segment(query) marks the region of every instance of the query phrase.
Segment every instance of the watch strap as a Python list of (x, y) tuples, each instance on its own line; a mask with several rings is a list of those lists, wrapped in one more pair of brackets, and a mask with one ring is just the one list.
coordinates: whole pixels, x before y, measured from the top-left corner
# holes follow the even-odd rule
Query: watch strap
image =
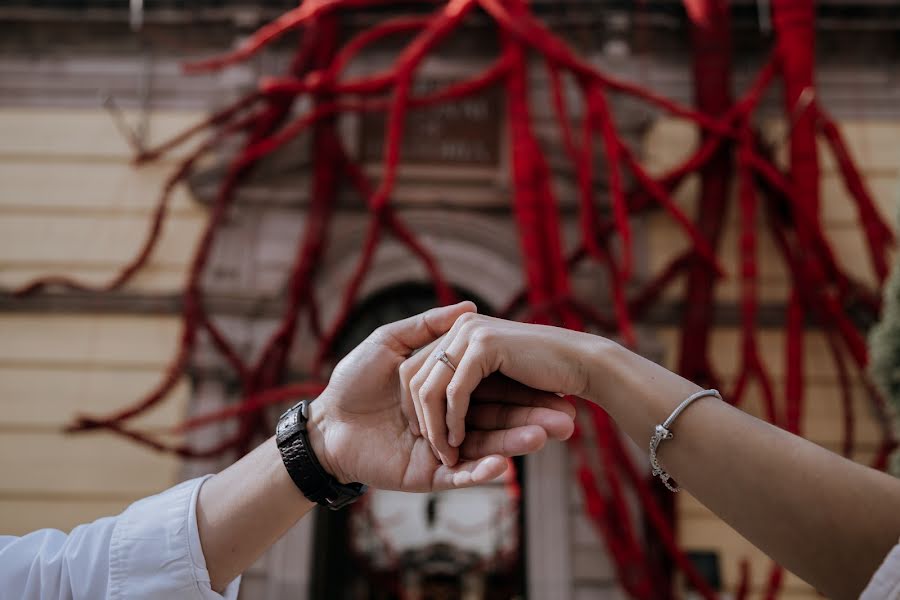
[(365, 491), (366, 486), (358, 483), (342, 484), (324, 470), (311, 450), (307, 435), (303, 432), (299, 432), (290, 441), (280, 447), (281, 456), (290, 477), (304, 495), (311, 501), (336, 510), (353, 502)]
[(360, 483), (343, 484), (338, 481), (321, 466), (310, 444), (306, 429), (306, 400), (288, 410), (281, 418), (278, 425), (276, 439), (286, 470), (300, 491), (311, 501), (327, 507), (333, 510), (337, 510), (353, 502), (366, 491), (367, 486)]

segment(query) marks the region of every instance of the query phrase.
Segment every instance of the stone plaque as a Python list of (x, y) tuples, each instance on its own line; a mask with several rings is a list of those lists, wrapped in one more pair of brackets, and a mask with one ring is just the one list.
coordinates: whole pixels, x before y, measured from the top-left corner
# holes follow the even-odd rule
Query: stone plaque
[[(407, 113), (400, 155), (400, 163), (472, 166), (495, 166), (499, 165), (502, 109), (500, 89), (495, 86), (475, 95), (425, 108), (411, 109)], [(377, 162), (383, 160), (386, 113), (368, 113), (363, 115), (360, 130), (361, 159), (365, 162)], [(431, 79), (417, 81), (413, 87), (413, 98), (446, 86), (450, 82)]]

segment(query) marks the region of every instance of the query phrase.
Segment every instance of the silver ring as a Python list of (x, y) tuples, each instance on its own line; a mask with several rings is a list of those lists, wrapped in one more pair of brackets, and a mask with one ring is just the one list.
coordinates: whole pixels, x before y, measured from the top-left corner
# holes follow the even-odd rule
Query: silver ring
[(457, 370), (455, 365), (454, 365), (445, 351), (442, 349), (437, 351), (434, 356), (441, 362), (450, 368), (454, 373)]

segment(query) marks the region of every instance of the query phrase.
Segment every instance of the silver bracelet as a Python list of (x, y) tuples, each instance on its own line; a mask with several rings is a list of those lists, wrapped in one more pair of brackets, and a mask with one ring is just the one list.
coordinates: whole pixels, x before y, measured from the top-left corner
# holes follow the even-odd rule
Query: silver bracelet
[(673, 492), (679, 492), (680, 488), (676, 485), (669, 484), (671, 477), (659, 464), (657, 456), (657, 450), (659, 445), (662, 441), (671, 439), (675, 436), (669, 429), (678, 416), (693, 402), (703, 397), (712, 396), (721, 400), (722, 398), (719, 392), (713, 389), (708, 389), (697, 392), (691, 395), (680, 404), (662, 424), (656, 425), (655, 430), (650, 440), (649, 449), (649, 456), (652, 469), (652, 476), (658, 476), (666, 487)]

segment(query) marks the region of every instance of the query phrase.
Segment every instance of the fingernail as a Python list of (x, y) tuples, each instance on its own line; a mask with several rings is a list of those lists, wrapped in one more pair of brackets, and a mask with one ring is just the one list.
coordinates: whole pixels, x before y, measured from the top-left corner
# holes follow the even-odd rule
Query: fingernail
[(454, 432), (449, 432), (448, 437), (448, 442), (452, 447), (456, 447), (458, 446), (458, 442), (456, 438), (456, 436)]
[(420, 436), (420, 433), (417, 426), (415, 424), (411, 423), (408, 425), (410, 431), (413, 435), (417, 437)]
[(442, 463), (446, 466), (451, 466), (448, 459), (444, 454), (439, 452), (440, 459)]

